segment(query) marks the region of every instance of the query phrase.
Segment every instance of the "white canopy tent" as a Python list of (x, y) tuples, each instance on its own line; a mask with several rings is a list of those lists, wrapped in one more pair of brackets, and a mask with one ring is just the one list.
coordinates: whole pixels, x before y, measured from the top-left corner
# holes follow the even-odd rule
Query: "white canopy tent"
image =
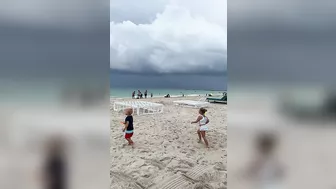
[(145, 101), (122, 101), (118, 102), (114, 102), (114, 108), (113, 106), (114, 111), (121, 111), (126, 109), (127, 108), (133, 108), (133, 112), (138, 115), (151, 114), (162, 113), (163, 111), (163, 105), (158, 103), (154, 103)]

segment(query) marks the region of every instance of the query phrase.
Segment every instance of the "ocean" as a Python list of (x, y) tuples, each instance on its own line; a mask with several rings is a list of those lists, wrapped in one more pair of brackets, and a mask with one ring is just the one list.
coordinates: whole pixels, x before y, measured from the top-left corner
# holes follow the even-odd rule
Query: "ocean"
[[(151, 93), (153, 93), (153, 97), (162, 97), (168, 94), (173, 97), (176, 96), (182, 96), (182, 94), (186, 95), (187, 96), (194, 96), (201, 95), (210, 94), (210, 93), (215, 96), (220, 96), (222, 95), (224, 91), (220, 91), (200, 90), (191, 90), (175, 89), (138, 89), (142, 92), (143, 94), (145, 90), (146, 90), (148, 91), (148, 95), (149, 97)], [(110, 88), (110, 97), (115, 98), (131, 98), (132, 92), (135, 91), (137, 96), (137, 90), (139, 90), (135, 88), (134, 89), (128, 88), (123, 88), (125, 89), (119, 88)]]

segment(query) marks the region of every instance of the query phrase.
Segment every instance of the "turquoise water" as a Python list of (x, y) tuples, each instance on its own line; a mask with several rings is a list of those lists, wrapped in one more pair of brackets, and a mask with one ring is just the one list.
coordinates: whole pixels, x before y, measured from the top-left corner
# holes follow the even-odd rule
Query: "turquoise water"
[[(162, 97), (167, 94), (170, 94), (170, 96), (181, 96), (182, 94), (187, 95), (192, 95), (196, 94), (203, 95), (211, 93), (211, 94), (216, 95), (220, 95), (225, 91), (217, 91), (197, 90), (192, 90), (174, 89), (147, 89), (149, 97), (151, 93), (153, 93), (153, 97)], [(127, 89), (111, 88), (110, 91), (110, 96), (113, 97), (125, 98), (126, 97), (131, 97), (132, 92), (135, 91), (137, 96), (137, 91), (138, 89)], [(139, 89), (143, 94), (146, 89)]]

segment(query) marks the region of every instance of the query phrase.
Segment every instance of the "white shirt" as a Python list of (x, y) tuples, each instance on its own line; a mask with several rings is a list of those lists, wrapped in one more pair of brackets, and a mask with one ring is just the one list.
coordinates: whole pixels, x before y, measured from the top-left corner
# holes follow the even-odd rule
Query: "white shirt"
[(202, 118), (199, 122), (200, 126), (206, 125), (208, 120), (209, 119), (205, 116), (202, 116)]

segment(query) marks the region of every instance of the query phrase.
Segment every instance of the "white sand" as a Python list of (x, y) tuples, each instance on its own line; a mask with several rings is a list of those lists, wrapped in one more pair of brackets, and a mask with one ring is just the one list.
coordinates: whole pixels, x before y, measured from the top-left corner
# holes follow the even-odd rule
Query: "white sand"
[[(226, 188), (226, 180), (227, 176), (226, 172), (227, 124), (227, 105), (221, 104), (211, 104), (208, 108), (207, 116), (210, 120), (209, 126), (210, 130), (206, 133), (210, 145), (210, 149), (206, 149), (204, 143), (197, 143), (198, 137), (196, 132), (198, 125), (189, 123), (195, 121), (198, 115), (198, 109), (176, 106), (172, 102), (183, 98), (155, 98), (146, 100), (164, 104), (164, 114), (134, 116), (134, 123), (135, 131), (132, 139), (135, 143), (134, 149), (127, 145), (127, 141), (123, 137), (122, 126), (119, 122), (124, 120), (125, 115), (117, 112), (111, 111), (111, 147), (110, 151), (111, 157), (111, 188), (115, 189), (136, 188), (162, 189), (191, 188), (211, 188), (222, 189)], [(195, 100), (200, 99), (198, 97), (186, 97), (182, 99)]]

